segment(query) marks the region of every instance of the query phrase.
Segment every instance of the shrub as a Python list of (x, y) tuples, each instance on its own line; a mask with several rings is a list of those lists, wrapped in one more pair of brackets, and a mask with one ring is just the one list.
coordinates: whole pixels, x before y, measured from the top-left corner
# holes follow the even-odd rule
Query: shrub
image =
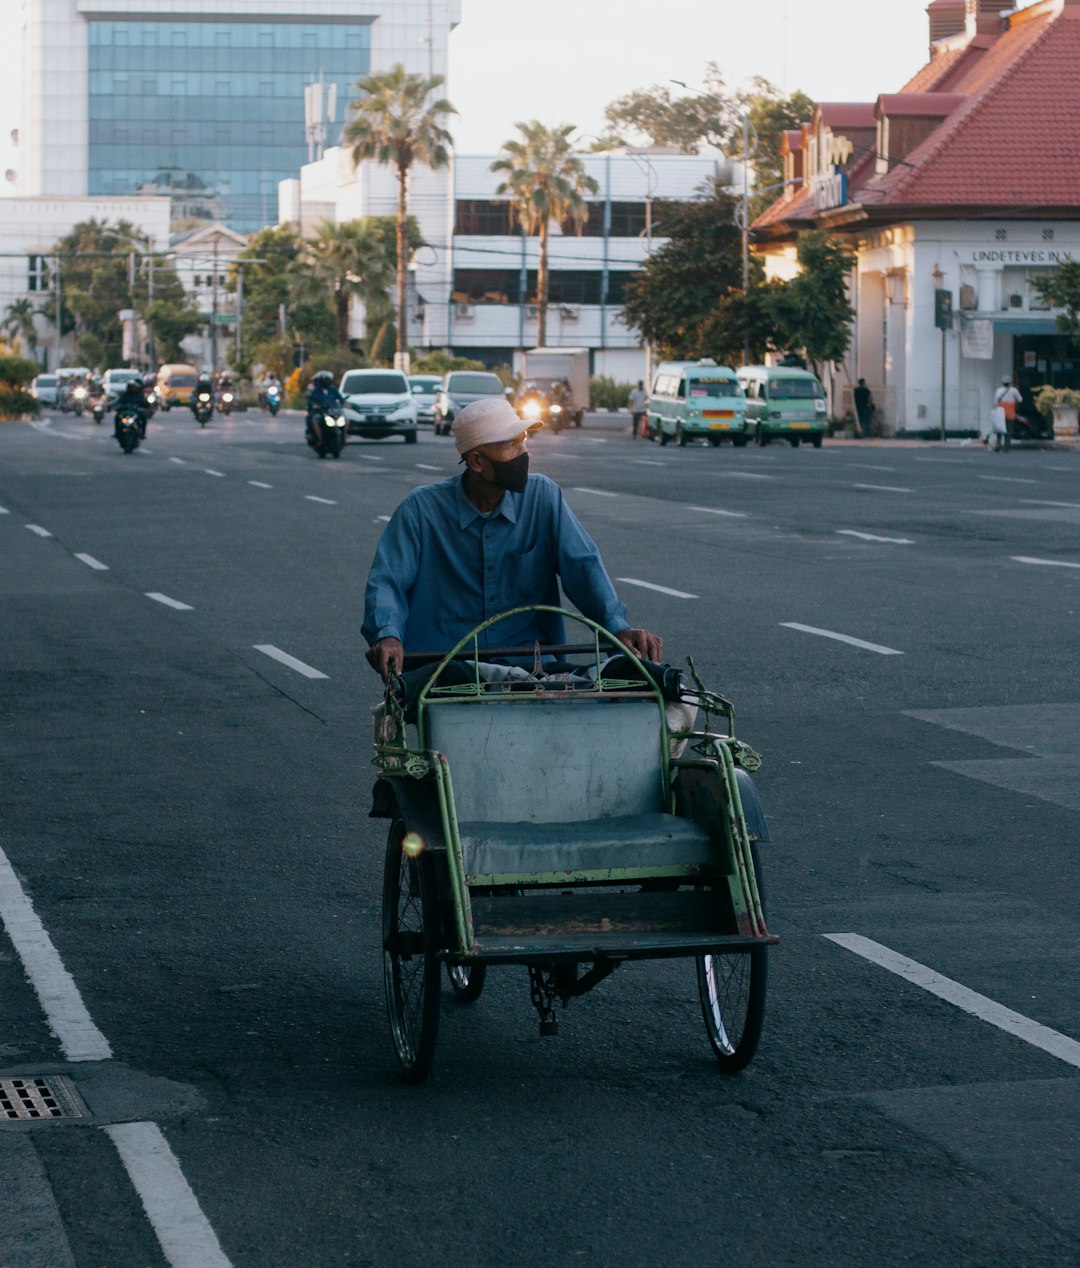
[(289, 375), (284, 384), (285, 407), (291, 409), (301, 409), (306, 408), (306, 387), (310, 376), (305, 373), (304, 367), (296, 367)]
[(633, 384), (628, 382), (617, 382), (608, 376), (598, 375), (590, 378), (590, 409), (623, 409), (627, 407)]
[(1049, 422), (1052, 418), (1052, 406), (1057, 405), (1080, 407), (1080, 391), (1067, 388), (1057, 388), (1047, 385), (1038, 389), (1035, 394), (1035, 403), (1037, 411)]
[(0, 388), (0, 419), (7, 420), (19, 419), (27, 414), (37, 418), (41, 412), (40, 402), (27, 391), (21, 388)]
[(21, 388), (33, 380), (40, 371), (38, 364), (33, 360), (10, 354), (0, 355), (0, 384), (11, 389)]
[(482, 371), (486, 369), (483, 362), (471, 358), (454, 356), (444, 350), (436, 349), (416, 358), (411, 363), (411, 374), (436, 374), (443, 375), (452, 371)]

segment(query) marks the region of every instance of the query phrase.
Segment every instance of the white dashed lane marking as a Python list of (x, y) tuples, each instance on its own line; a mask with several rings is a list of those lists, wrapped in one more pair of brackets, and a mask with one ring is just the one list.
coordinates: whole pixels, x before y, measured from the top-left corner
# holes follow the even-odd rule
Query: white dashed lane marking
[(1071, 509), (1080, 509), (1080, 503), (1074, 502), (1057, 501), (1026, 499), (1020, 499), (1020, 501), (1026, 504), (1032, 505)]
[(6, 508), (0, 506), (0, 515), (7, 515), (11, 512)]
[(822, 935), (838, 945), (891, 972), (983, 1021), (1017, 1037), (1074, 1067), (1080, 1068), (1080, 1042), (1049, 1028), (990, 999), (883, 945), (855, 933), (839, 933)]
[(417, 469), (436, 472), (441, 472), (443, 468), (429, 464), (421, 463), (414, 464)]
[(636, 465), (647, 465), (661, 467), (668, 465), (666, 462), (658, 460), (649, 460), (635, 459), (631, 461)]
[(851, 536), (858, 539), (873, 542), (896, 544), (913, 544), (913, 539), (909, 539), (900, 537), (893, 537), (876, 535), (856, 530), (836, 530), (837, 534)]
[(573, 491), (592, 495), (608, 497), (614, 497), (618, 496), (615, 492), (596, 489), (588, 487), (579, 487), (574, 487)]
[(320, 504), (329, 505), (338, 505), (336, 501), (318, 496), (314, 495), (305, 495), (305, 500), (309, 500)]
[(186, 460), (174, 456), (170, 456), (168, 460), (171, 463), (178, 465), (186, 465)]
[(1013, 561), (1028, 565), (1054, 567), (1059, 567), (1073, 569), (1080, 569), (1080, 563), (1023, 556), (1010, 556)]
[(380, 515), (375, 517), (375, 522), (382, 522), (386, 523), (390, 522), (391, 517), (387, 515)]
[(866, 484), (856, 483), (851, 486), (859, 490), (884, 491), (898, 493), (910, 493), (914, 491), (911, 488), (898, 486), (884, 486), (872, 484)]
[(1038, 484), (1039, 480), (1017, 477), (992, 476), (986, 475), (979, 475), (977, 478), (984, 481), (993, 482), (1033, 484)]
[(327, 679), (327, 675), (294, 657), (273, 645), (263, 644), (265, 645), (253, 645), (254, 649), (310, 679)]
[(212, 469), (204, 469), (205, 473), (211, 476), (221, 478), (225, 478), (225, 473)]
[(30, 531), (43, 538), (49, 538), (53, 536), (51, 532), (40, 525), (32, 524), (26, 524), (26, 528)]
[(159, 603), (178, 611), (190, 611), (194, 609), (189, 605), (181, 602), (159, 592), (146, 592), (145, 596)]
[(102, 563), (94, 557), (85, 553), (76, 553), (74, 557), (82, 562), (94, 570), (105, 571), (109, 570), (108, 566)]
[(848, 644), (856, 647), (883, 655), (904, 655), (902, 651), (862, 640), (849, 635), (792, 622), (780, 623), (782, 627)]
[(263, 482), (249, 479), (248, 484), (254, 487), (265, 489), (272, 489), (273, 485)]
[(748, 517), (746, 512), (736, 512), (724, 509), (696, 506), (691, 506), (687, 509), (697, 512), (725, 517), (740, 518), (744, 518)]
[(636, 586), (677, 598), (688, 599), (698, 599), (697, 595), (638, 579), (627, 577), (619, 577), (615, 579), (622, 583)]

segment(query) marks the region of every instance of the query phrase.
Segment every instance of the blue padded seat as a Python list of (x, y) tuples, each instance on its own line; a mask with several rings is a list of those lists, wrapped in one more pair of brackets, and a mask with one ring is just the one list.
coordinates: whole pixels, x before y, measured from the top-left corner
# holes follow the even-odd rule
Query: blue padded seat
[(715, 855), (708, 832), (689, 820), (669, 814), (657, 813), (610, 817), (598, 820), (538, 824), (533, 822), (501, 823), (458, 821), (466, 876), (627, 868), (645, 871), (668, 866), (705, 867), (714, 863)]

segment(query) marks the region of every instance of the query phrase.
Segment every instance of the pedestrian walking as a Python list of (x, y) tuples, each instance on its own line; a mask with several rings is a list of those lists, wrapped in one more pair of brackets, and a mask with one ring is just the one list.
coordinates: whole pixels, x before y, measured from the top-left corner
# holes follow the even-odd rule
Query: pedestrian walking
[[(1003, 429), (995, 424), (994, 430), (995, 440), (995, 448), (1008, 448), (1011, 441), (1017, 406), (1021, 403), (1022, 397), (1018, 389), (1012, 384), (1010, 379), (1006, 377), (995, 394), (995, 411), (1000, 410), (1003, 417)], [(1002, 430), (1004, 434), (1004, 441), (1001, 440)]]
[(646, 412), (648, 398), (644, 388), (643, 381), (638, 381), (637, 386), (630, 391), (628, 405), (631, 416), (632, 424), (632, 438), (637, 439), (640, 426), (644, 436), (643, 420)]
[(853, 395), (856, 415), (855, 434), (857, 439), (871, 434), (872, 426), (872, 420), (875, 408), (872, 392), (867, 385), (864, 378), (860, 378), (854, 390)]

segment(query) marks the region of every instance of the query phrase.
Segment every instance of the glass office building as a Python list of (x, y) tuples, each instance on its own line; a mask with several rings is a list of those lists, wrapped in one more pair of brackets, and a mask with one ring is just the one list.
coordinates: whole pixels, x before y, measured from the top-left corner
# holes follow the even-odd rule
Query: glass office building
[(278, 182), (296, 175), (309, 156), (305, 135), (304, 86), (319, 79), (337, 86), (337, 123), (327, 126), (326, 146), (337, 144), (348, 102), (356, 97), (355, 81), (370, 71), (370, 26), (356, 21), (208, 21), (169, 19), (89, 20), (89, 92), (88, 193), (92, 195), (170, 194), (174, 219), (219, 220), (240, 231), (251, 231), (276, 220)]

